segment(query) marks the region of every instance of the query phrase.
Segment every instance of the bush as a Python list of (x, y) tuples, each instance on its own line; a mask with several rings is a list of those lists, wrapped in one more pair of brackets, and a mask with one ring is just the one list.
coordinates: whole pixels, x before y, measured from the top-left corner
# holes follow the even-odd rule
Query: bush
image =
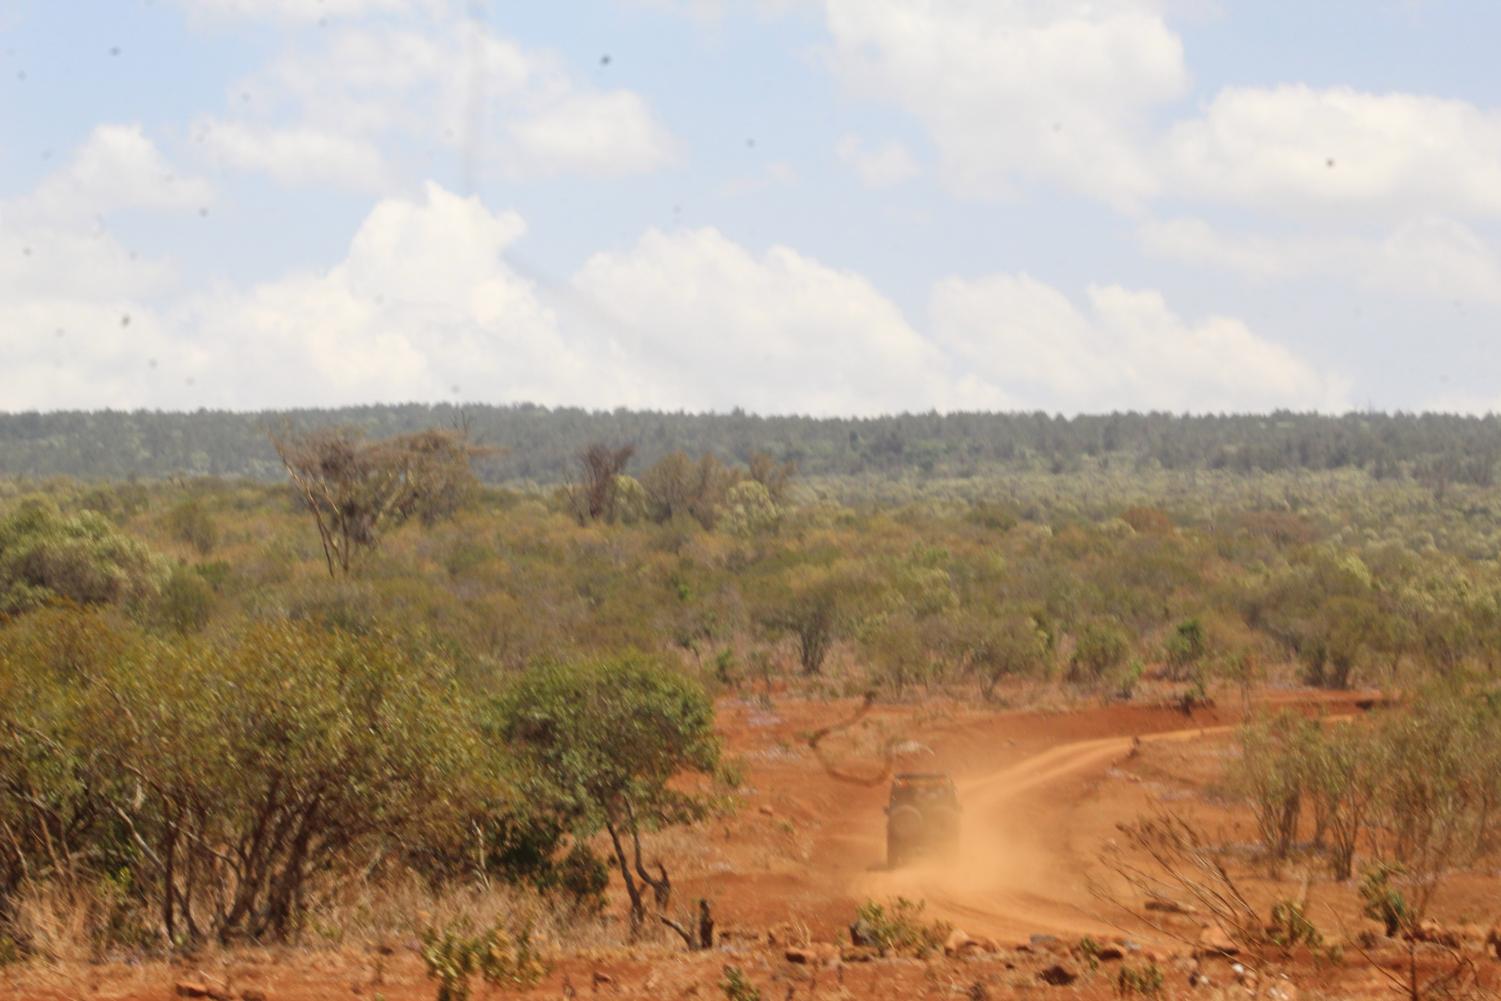
[(1170, 677), (1174, 680), (1183, 680), (1189, 672), (1205, 656), (1207, 645), (1204, 629), (1198, 619), (1188, 619), (1178, 624), (1166, 643), (1165, 653)]
[(110, 875), (151, 908), (169, 941), (289, 936), (298, 928), (312, 889), (357, 853), (444, 840), (483, 803), (499, 799), (493, 785), (498, 768), (480, 741), (473, 711), (438, 664), (407, 655), (389, 635), (357, 637), (283, 623), (254, 625), (217, 643), (154, 640), (118, 630), (98, 616), (50, 612), (44, 646), (32, 627), (5, 629), (0, 647), (0, 770), (0, 821), (24, 833), (18, 847), (0, 848), (0, 877), (17, 866), (37, 874)]
[(1286, 711), (1272, 717), (1259, 719), (1241, 729), (1239, 736), (1240, 754), (1233, 779), (1250, 804), (1262, 844), (1271, 859), (1280, 860), (1288, 856), (1296, 839), (1311, 762), (1321, 738), (1319, 724)]
[(1123, 629), (1115, 622), (1108, 620), (1096, 620), (1085, 624), (1076, 637), (1076, 645), (1069, 663), (1067, 680), (1074, 683), (1096, 683), (1124, 661), (1129, 650), (1129, 638)]
[(1327, 853), (1335, 878), (1350, 878), (1357, 848), (1367, 845), (1377, 858), (1400, 867), (1412, 906), (1421, 912), (1445, 872), (1492, 850), (1501, 811), (1501, 714), (1491, 697), (1455, 689), (1432, 689), (1407, 706), (1367, 719), (1329, 727), (1287, 714), (1253, 722), (1240, 731), (1241, 756), (1234, 777), (1251, 806), (1263, 844), (1274, 860), (1288, 856), (1306, 814), (1313, 819), (1312, 843)]
[(1122, 966), (1117, 975), (1117, 992), (1122, 996), (1137, 996), (1151, 998), (1157, 998), (1164, 995), (1166, 979), (1161, 968), (1153, 962), (1141, 967)]
[(627, 658), (618, 660), (543, 667), (529, 672), (496, 702), (494, 712), (496, 744), (511, 748), (522, 767), (529, 801), (579, 838), (607, 832), (619, 874), (630, 898), (632, 926), (639, 929), (645, 920), (644, 883), (659, 895), (669, 892), (665, 877), (656, 880), (645, 873), (639, 843), (640, 829), (699, 820), (714, 803), (709, 796), (682, 790), (671, 782), (687, 771), (716, 776), (720, 765), (720, 746), (713, 727), (713, 707), (700, 685), (647, 659)]
[(206, 557), (212, 553), (218, 542), (217, 524), (200, 498), (194, 497), (179, 503), (168, 514), (166, 520), (167, 528), (178, 541), (191, 545), (200, 555)]
[(60, 599), (83, 605), (135, 602), (154, 596), (169, 573), (166, 563), (139, 543), (120, 535), (103, 517), (90, 511), (64, 517), (49, 502), (29, 500), (0, 522), (0, 617), (16, 614)]
[(211, 587), (200, 574), (180, 564), (172, 572), (152, 606), (151, 617), (162, 626), (183, 634), (198, 632), (206, 626), (212, 613), (214, 595)]
[(460, 925), (424, 929), (420, 935), (420, 953), (429, 978), (438, 981), (437, 1001), (468, 1001), (471, 995), (471, 980), (476, 973), (490, 986), (525, 990), (535, 986), (546, 973), (546, 967), (537, 956), (531, 942), (530, 929), (524, 929), (514, 937), (498, 924), (479, 934), (474, 934)]
[(723, 970), (723, 978), (719, 985), (727, 1001), (762, 1001), (762, 993), (745, 976), (741, 968), (731, 965), (726, 965)]
[(884, 904), (868, 901), (859, 907), (857, 913), (857, 925), (863, 937), (885, 955), (912, 955), (921, 958), (941, 949), (953, 929), (948, 923), (940, 921), (928, 921), (924, 914), (926, 904), (898, 896)]

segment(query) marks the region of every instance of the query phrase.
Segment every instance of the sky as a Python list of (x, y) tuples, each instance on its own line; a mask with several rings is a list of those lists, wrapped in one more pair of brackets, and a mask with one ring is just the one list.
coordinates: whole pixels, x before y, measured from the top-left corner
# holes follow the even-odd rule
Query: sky
[(968, 410), (1205, 412), (1501, 409), (1501, 74), (1494, 57), (1501, 6), (1489, 0), (329, 0), (3, 0), (0, 32), (0, 411), (79, 409), (258, 409), (420, 401), (834, 415)]

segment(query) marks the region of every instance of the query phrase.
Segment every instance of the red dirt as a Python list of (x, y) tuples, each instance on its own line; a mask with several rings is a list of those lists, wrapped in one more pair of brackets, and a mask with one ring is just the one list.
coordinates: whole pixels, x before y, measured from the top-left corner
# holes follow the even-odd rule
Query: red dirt
[[(1126, 934), (1164, 967), (1171, 995), (1185, 992), (1194, 963), (1184, 946), (1125, 917), (1091, 894), (1090, 881), (1101, 876), (1097, 858), (1120, 824), (1165, 799), (1230, 840), (1248, 840), (1245, 816), (1203, 792), (1216, 779), (1238, 711), (1116, 705), (1065, 712), (993, 712), (952, 704), (879, 709), (824, 743), (843, 771), (879, 778), (878, 748), (891, 733), (907, 741), (899, 764), (954, 773), (965, 809), (963, 848), (956, 863), (891, 872), (883, 870), (885, 781), (862, 784), (836, 779), (805, 745), (808, 732), (854, 713), (858, 702), (809, 702), (786, 698), (767, 709), (746, 701), (722, 701), (718, 716), (729, 752), (745, 761), (743, 807), (733, 816), (708, 824), (697, 839), (668, 835), (678, 901), (709, 897), (729, 938), (724, 950), (687, 957), (670, 944), (561, 958), (535, 996), (580, 995), (718, 998), (721, 966), (738, 964), (769, 1001), (786, 997), (1000, 997), (1041, 988), (1037, 972), (1060, 958), (1087, 974), (1066, 948), (1085, 933), (1100, 939)], [(149, 964), (0, 970), (0, 998), (133, 1000), (168, 998), (177, 980), (199, 980), (238, 998), (249, 987), (272, 1001), (308, 1001), (331, 997), (414, 999), (434, 996), (414, 954), (406, 947), (385, 958), (371, 951), (242, 952), (215, 960), (214, 967)], [(769, 928), (823, 942), (838, 941), (861, 901), (899, 895), (924, 900), (930, 914), (1001, 945), (1000, 954), (971, 959), (891, 960), (818, 968), (790, 964), (764, 937)], [(1384, 988), (1360, 956), (1339, 963), (1292, 961), (1288, 969), (1305, 988), (1337, 986), (1343, 996), (1376, 996)], [(1496, 917), (1501, 883), (1484, 875), (1455, 879), (1439, 906), (1441, 919), (1489, 922)], [(1264, 700), (1334, 715), (1357, 713), (1357, 698), (1288, 693)], [(1321, 886), (1313, 902), (1342, 926), (1360, 927), (1349, 887)], [(1115, 972), (1107, 967), (1068, 988), (1084, 997), (1113, 997)], [(1288, 885), (1247, 868), (1243, 876), (1258, 895), (1289, 896)], [(1216, 960), (1207, 971), (1218, 988), (1234, 983), (1228, 964)], [(1061, 941), (1016, 951), (1038, 933)], [(1278, 998), (1291, 999), (1291, 986), (1277, 980)], [(1497, 961), (1487, 960), (1484, 974), (1495, 979)]]

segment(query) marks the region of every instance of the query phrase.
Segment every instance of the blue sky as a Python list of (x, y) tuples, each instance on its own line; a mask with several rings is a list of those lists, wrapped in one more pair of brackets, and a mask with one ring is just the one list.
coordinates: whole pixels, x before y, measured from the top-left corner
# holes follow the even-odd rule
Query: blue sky
[(1489, 411), (1501, 403), (1501, 82), (1489, 44), (1501, 31), (1501, 8), (1475, 0), (576, 0), (10, 0), (0, 25), (0, 410), (121, 407), (254, 409), (419, 399), (813, 413), (980, 409), (1227, 411), (1360, 408)]

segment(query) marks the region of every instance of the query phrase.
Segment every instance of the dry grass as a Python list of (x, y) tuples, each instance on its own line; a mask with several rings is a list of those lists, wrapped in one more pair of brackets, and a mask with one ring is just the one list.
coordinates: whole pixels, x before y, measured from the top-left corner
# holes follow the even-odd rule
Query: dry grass
[(613, 948), (626, 942), (625, 925), (612, 917), (586, 914), (537, 893), (497, 883), (451, 886), (436, 890), (416, 875), (373, 881), (344, 881), (326, 895), (308, 918), (307, 944), (331, 947), (400, 947), (414, 945), (423, 929), (459, 926), (478, 930), (500, 925), (513, 930), (528, 928), (544, 949), (574, 952)]

